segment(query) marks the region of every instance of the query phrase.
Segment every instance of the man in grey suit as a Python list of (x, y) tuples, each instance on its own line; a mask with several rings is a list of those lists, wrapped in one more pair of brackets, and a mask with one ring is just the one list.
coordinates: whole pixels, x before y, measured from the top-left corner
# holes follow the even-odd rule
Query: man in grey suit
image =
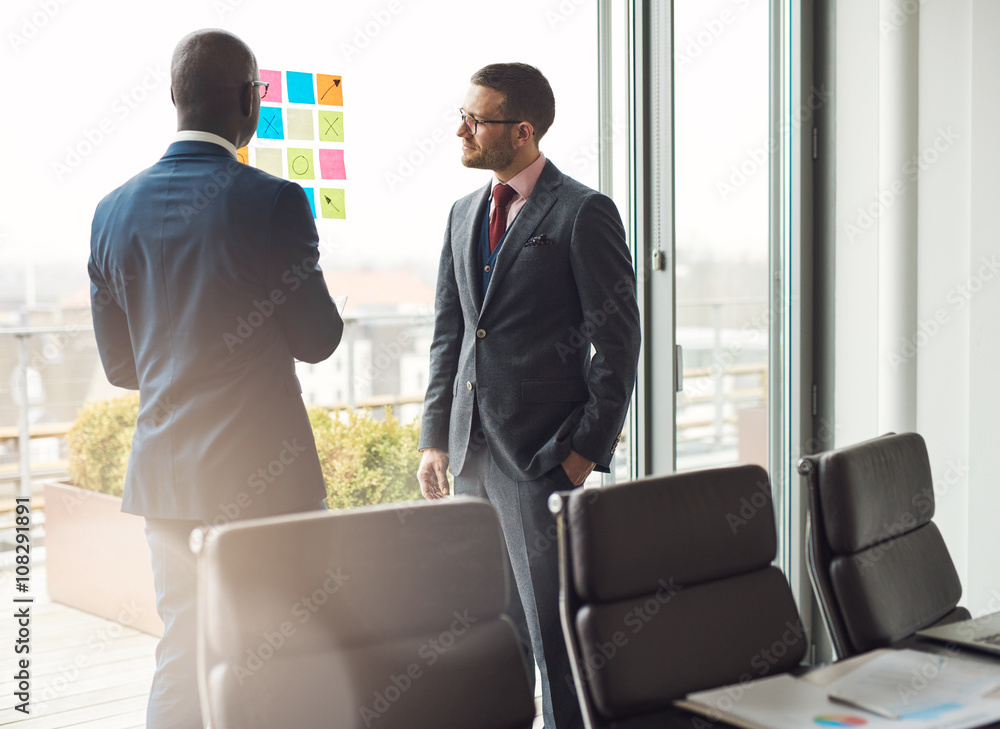
[(325, 488), (313, 437), (294, 370), (294, 358), (315, 363), (334, 353), (344, 325), (329, 295), (319, 266), (318, 235), (307, 197), (301, 187), (237, 162), (237, 151), (254, 136), (266, 83), (260, 82), (255, 56), (239, 38), (223, 31), (192, 32), (178, 44), (171, 63), (171, 95), (177, 109), (178, 133), (161, 160), (108, 195), (98, 206), (93, 223), (89, 268), (95, 333), (105, 371), (112, 384), (140, 391), (141, 402), (125, 486), (123, 511), (145, 516), (159, 610), (165, 626), (147, 710), (147, 729), (198, 729), (202, 726), (196, 679), (195, 640), (195, 561), (187, 545), (190, 531), (201, 524), (222, 524), (234, 519), (324, 508)]
[(451, 210), (438, 273), (435, 329), (420, 441), (423, 454), (418, 474), (424, 496), (434, 500), (449, 494), (448, 467), (455, 476), (455, 493), (485, 497), (497, 507), (510, 556), (516, 590), (511, 614), (530, 637), (530, 646), (541, 673), (545, 727), (552, 729), (582, 726), (558, 615), (558, 573), (554, 521), (546, 506), (551, 492), (582, 485), (593, 469), (608, 472), (629, 405), (638, 361), (640, 335), (635, 276), (619, 215), (612, 200), (562, 174), (539, 150), (538, 143), (554, 119), (554, 97), (546, 78), (531, 65), (490, 64), (473, 75), (462, 111), (462, 161), (465, 166), (494, 171), (489, 185), (457, 201)]

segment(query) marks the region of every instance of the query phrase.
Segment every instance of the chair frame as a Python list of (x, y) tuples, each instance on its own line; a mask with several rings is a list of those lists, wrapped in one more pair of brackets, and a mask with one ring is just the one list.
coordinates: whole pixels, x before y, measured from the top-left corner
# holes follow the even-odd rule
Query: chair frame
[(806, 478), (808, 497), (808, 510), (805, 529), (805, 543), (804, 548), (807, 570), (812, 588), (816, 596), (819, 610), (831, 641), (836, 659), (841, 659), (854, 654), (843, 618), (836, 606), (836, 597), (829, 575), (829, 566), (831, 559), (828, 537), (824, 525), (819, 488), (818, 467), (819, 455), (802, 457), (797, 464), (798, 473)]
[[(420, 542), (429, 534), (432, 526), (449, 525), (459, 516), (468, 516), (470, 508), (478, 520), (471, 527), (466, 525), (463, 540), (482, 540), (489, 536), (494, 539), (482, 549), (491, 559), (496, 556), (496, 570), (465, 567), (465, 571), (470, 574), (492, 576), (503, 575), (504, 607), (497, 612), (494, 603), (500, 599), (488, 596), (498, 594), (497, 583), (488, 583), (482, 613), (476, 612), (472, 622), (477, 622), (480, 616), (485, 617), (483, 625), (473, 628), (472, 632), (496, 622), (505, 624), (506, 631), (502, 637), (507, 640), (499, 647), (504, 650), (505, 670), (510, 671), (502, 676), (511, 679), (501, 682), (507, 691), (523, 689), (523, 695), (501, 694), (496, 691), (471, 691), (470, 696), (489, 696), (493, 706), (504, 706), (504, 713), (500, 715), (506, 726), (530, 727), (535, 718), (535, 704), (530, 692), (529, 668), (515, 627), (508, 616), (510, 591), (506, 573), (501, 565), (506, 558), (502, 551), (502, 534), (495, 508), (485, 500), (463, 497), (441, 503), (427, 502), (413, 502), (363, 507), (331, 513), (316, 512), (298, 513), (244, 521), (219, 527), (202, 527), (193, 532), (189, 545), (198, 558), (199, 610), (204, 610), (211, 595), (204, 589), (209, 576), (209, 560), (218, 554), (233, 554), (232, 538), (227, 535), (233, 530), (255, 529), (258, 537), (272, 527), (284, 531), (301, 524), (308, 525), (308, 529), (299, 530), (315, 537), (334, 533), (338, 526), (348, 525), (352, 519), (359, 525), (376, 525), (378, 534), (394, 527), (396, 520), (400, 525), (420, 513), (426, 518), (416, 520), (416, 531), (411, 527), (410, 542)], [(217, 656), (211, 655), (208, 647), (206, 611), (198, 617), (198, 681), (203, 721), (207, 723), (215, 718), (224, 724), (222, 717), (227, 713), (223, 695), (213, 691), (209, 683), (209, 672), (213, 666), (221, 663)], [(438, 627), (432, 626), (426, 630), (420, 626), (421, 633), (401, 633), (387, 636), (388, 644), (404, 642), (412, 638), (422, 638), (426, 632), (435, 633)], [(371, 644), (377, 649), (382, 639), (376, 630), (373, 642), (355, 645), (338, 643), (335, 649), (347, 652), (354, 651), (361, 645)], [(464, 542), (451, 538), (447, 540), (438, 537), (434, 544), (439, 547), (447, 542), (447, 550), (464, 549)], [(444, 564), (442, 555), (435, 551), (407, 553), (420, 560), (432, 559)], [(465, 660), (467, 664), (472, 657), (496, 668), (496, 662), (491, 662), (489, 653), (476, 654), (465, 650)], [(493, 530), (486, 536), (482, 528), (487, 509), (492, 513)], [(424, 716), (402, 726), (419, 727), (430, 726)], [(387, 583), (381, 574), (377, 572), (367, 582), (378, 585)], [(465, 700), (462, 710), (479, 710), (487, 704), (473, 706)], [(455, 698), (446, 692), (440, 696), (441, 701), (453, 703)], [(443, 577), (442, 567), (430, 571), (431, 576)], [(435, 598), (430, 609), (437, 616), (439, 599)], [(404, 557), (400, 564), (407, 567), (409, 557)], [(463, 715), (462, 723), (476, 718)], [(485, 590), (473, 590), (473, 603), (475, 594), (482, 594)], [(519, 664), (516, 676), (512, 667), (515, 663)], [(495, 649), (499, 643), (495, 639), (490, 645)], [(402, 694), (408, 690), (395, 684)], [(412, 595), (406, 591), (401, 597), (407, 598)], [(265, 540), (261, 539), (262, 549), (266, 548)], [(222, 539), (231, 539), (219, 546)], [(299, 547), (301, 540), (292, 540)], [(437, 516), (435, 520), (427, 521), (433, 515)], [(497, 635), (495, 630), (486, 635)], [(406, 600), (399, 600), (400, 604), (406, 604)], [(315, 545), (315, 539), (307, 543)], [(400, 726), (399, 722), (394, 721), (393, 725)], [(434, 533), (442, 534), (438, 528)], [(327, 622), (332, 618), (321, 618)], [(410, 670), (404, 666), (403, 672)], [(389, 656), (394, 661), (396, 656)]]
[[(808, 574), (819, 609), (837, 659), (847, 658), (861, 652), (854, 646), (847, 629), (847, 623), (840, 609), (830, 576), (832, 554), (823, 516), (819, 478), (819, 466), (821, 459), (831, 451), (801, 457), (797, 464), (797, 472), (805, 478), (808, 492), (808, 509), (804, 548)], [(942, 624), (967, 617), (967, 610), (957, 606), (934, 624)], [(867, 444), (875, 444), (884, 439), (896, 437), (897, 433), (889, 432), (863, 442)]]
[(571, 665), (571, 671), (585, 729), (601, 729), (605, 725), (598, 720), (583, 670), (584, 661), (574, 623), (574, 617), (579, 606), (579, 601), (572, 583), (572, 546), (570, 542), (570, 532), (565, 523), (570, 491), (554, 492), (549, 498), (548, 505), (557, 521), (557, 536), (559, 571), (559, 606), (560, 620)]
[[(591, 677), (576, 624), (576, 618), (583, 601), (578, 594), (574, 582), (574, 549), (572, 532), (568, 524), (568, 513), (572, 496), (580, 492), (582, 487), (569, 491), (558, 491), (549, 496), (548, 507), (556, 518), (559, 571), (559, 615), (570, 663), (572, 678), (585, 729), (605, 729), (623, 724), (629, 726), (652, 726), (689, 727), (693, 717), (686, 710), (675, 707), (658, 709), (654, 720), (651, 715), (639, 715), (623, 719), (607, 719), (599, 713), (591, 689)], [(789, 600), (793, 599), (789, 589)], [(641, 724), (633, 724), (637, 720)]]

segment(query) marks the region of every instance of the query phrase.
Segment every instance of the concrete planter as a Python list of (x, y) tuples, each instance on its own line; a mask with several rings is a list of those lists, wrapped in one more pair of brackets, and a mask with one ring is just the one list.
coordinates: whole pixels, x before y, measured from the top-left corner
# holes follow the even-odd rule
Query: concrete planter
[(144, 532), (145, 521), (141, 517), (121, 512), (121, 498), (82, 489), (63, 483), (47, 483), (44, 488), (46, 527), (46, 570), (49, 596), (52, 600), (156, 636), (162, 636), (163, 625), (155, 609), (155, 593), (150, 555)]

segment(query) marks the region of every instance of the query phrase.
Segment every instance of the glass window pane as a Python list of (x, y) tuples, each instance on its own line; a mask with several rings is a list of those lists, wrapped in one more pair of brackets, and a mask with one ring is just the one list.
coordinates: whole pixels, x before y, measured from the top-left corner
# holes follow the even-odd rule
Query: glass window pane
[(769, 13), (767, 0), (674, 0), (675, 163), (677, 341), (684, 349), (684, 388), (677, 401), (677, 465), (679, 470), (748, 461), (766, 467), (769, 261), (768, 257), (769, 153)]

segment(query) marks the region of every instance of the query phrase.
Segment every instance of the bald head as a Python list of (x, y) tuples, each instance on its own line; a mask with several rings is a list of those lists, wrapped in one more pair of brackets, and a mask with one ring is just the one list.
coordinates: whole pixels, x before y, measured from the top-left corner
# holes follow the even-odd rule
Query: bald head
[[(256, 60), (250, 48), (234, 34), (219, 29), (202, 29), (189, 34), (178, 43), (171, 60), (171, 92), (178, 114), (179, 128), (213, 132), (237, 142), (231, 138), (235, 127), (247, 127), (252, 116), (254, 129), (260, 101), (255, 101), (256, 94), (250, 94), (249, 82), (259, 78)], [(242, 142), (250, 141), (248, 136)]]

